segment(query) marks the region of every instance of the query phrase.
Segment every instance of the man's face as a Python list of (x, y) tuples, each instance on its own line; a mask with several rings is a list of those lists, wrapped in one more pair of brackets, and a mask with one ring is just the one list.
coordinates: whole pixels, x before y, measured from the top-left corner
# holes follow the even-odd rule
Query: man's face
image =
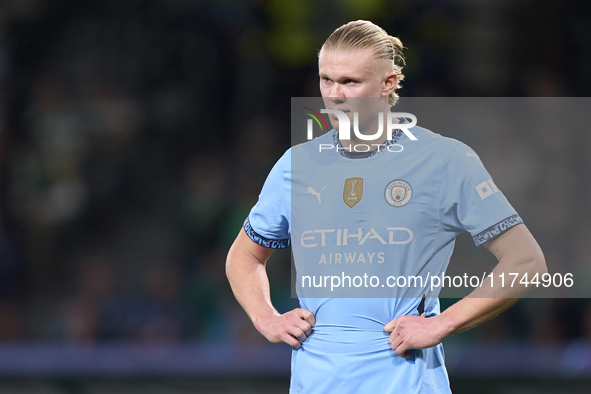
[[(343, 51), (330, 50), (326, 51), (322, 48), (319, 58), (320, 89), (326, 108), (342, 110), (349, 116), (351, 122), (353, 122), (353, 112), (359, 112), (359, 128), (363, 133), (367, 127), (375, 127), (375, 130), (367, 130), (370, 135), (377, 130), (377, 112), (389, 112), (388, 97), (393, 90), (396, 83), (396, 76), (392, 68), (392, 62), (387, 59), (376, 59), (370, 49)], [(338, 120), (336, 115), (330, 114), (330, 119), (333, 126), (338, 130)], [(358, 97), (369, 98), (375, 98), (375, 100), (367, 99), (353, 99)]]

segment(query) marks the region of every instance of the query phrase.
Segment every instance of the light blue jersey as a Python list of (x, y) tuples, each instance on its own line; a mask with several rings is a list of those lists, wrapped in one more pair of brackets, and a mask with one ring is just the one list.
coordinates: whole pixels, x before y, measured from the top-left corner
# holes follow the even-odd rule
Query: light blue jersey
[[(450, 393), (442, 345), (412, 352), (412, 357), (402, 358), (391, 349), (383, 326), (401, 315), (417, 315), (424, 310), (428, 316), (439, 315), (438, 290), (432, 291), (427, 277), (441, 274), (447, 268), (457, 235), (468, 230), (478, 246), (522, 221), (495, 185), (475, 152), (464, 144), (416, 126), (411, 131), (418, 141), (411, 141), (400, 131), (379, 150), (363, 154), (353, 154), (341, 149), (336, 130), (288, 150), (271, 171), (259, 197), (244, 225), (246, 233), (257, 243), (270, 248), (285, 248), (291, 243), (296, 266), (297, 282), (296, 287), (302, 308), (310, 310), (317, 318), (313, 333), (292, 356), (291, 393)], [(390, 278), (416, 278), (413, 286), (383, 285)], [(372, 283), (350, 283), (353, 278), (365, 275), (376, 277)], [(342, 278), (342, 286), (335, 287), (335, 282), (331, 276)], [(399, 147), (389, 150), (394, 143), (404, 146), (401, 152)]]

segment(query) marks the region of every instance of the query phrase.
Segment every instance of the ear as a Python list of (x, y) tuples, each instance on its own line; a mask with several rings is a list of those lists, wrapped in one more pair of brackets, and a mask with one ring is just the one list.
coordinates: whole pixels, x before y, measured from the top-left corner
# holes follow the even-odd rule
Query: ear
[(386, 73), (385, 78), (382, 85), (382, 91), (381, 96), (384, 97), (388, 97), (395, 89), (397, 82), (397, 75), (394, 71), (390, 71)]

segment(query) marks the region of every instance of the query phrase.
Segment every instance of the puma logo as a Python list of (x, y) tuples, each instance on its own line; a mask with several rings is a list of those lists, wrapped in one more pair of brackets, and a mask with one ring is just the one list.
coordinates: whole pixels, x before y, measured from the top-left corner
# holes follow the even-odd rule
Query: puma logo
[(319, 204), (321, 204), (321, 200), (320, 195), (325, 188), (327, 186), (325, 186), (319, 191), (321, 192), (316, 192), (312, 187), (308, 187), (306, 194), (307, 193), (312, 194), (316, 196), (318, 198)]
[(467, 152), (465, 153), (467, 157), (473, 157), (478, 159), (479, 158), (475, 155), (469, 152)]

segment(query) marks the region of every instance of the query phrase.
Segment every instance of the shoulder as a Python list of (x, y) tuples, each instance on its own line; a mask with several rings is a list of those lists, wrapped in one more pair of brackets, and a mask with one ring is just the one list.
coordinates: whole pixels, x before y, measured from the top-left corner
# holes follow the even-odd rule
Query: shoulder
[(333, 129), (311, 140), (301, 143), (294, 145), (290, 150), (295, 154), (309, 154), (314, 152), (318, 152), (320, 145), (325, 144), (335, 144), (335, 139), (336, 133), (335, 129)]
[(337, 144), (336, 137), (336, 131), (333, 129), (314, 139), (296, 145), (291, 148), (289, 153), (290, 155), (291, 163), (301, 168), (307, 168), (313, 165), (325, 163), (339, 158), (341, 156), (339, 155), (330, 154), (335, 152), (335, 148)]
[(286, 179), (290, 179), (294, 162), (295, 163), (310, 163), (312, 158), (316, 159), (318, 155), (314, 153), (319, 152), (319, 148), (321, 144), (328, 144), (332, 139), (332, 132), (328, 132), (310, 141), (309, 141), (295, 145), (286, 150), (273, 166), (271, 173), (274, 176), (281, 176)]
[(455, 157), (460, 157), (468, 153), (473, 156), (477, 157), (476, 153), (467, 145), (459, 140), (441, 135), (423, 127), (415, 126), (409, 130), (417, 139), (417, 141), (411, 141), (408, 137), (403, 134), (399, 143), (403, 145), (405, 150), (417, 153), (424, 157), (428, 157), (432, 160), (447, 162)]
[(460, 141), (456, 139), (450, 137), (444, 136), (429, 129), (418, 126), (413, 127), (409, 130), (417, 137), (417, 140), (422, 141), (426, 144), (435, 144), (444, 149), (446, 148), (451, 149), (458, 145), (465, 145)]

